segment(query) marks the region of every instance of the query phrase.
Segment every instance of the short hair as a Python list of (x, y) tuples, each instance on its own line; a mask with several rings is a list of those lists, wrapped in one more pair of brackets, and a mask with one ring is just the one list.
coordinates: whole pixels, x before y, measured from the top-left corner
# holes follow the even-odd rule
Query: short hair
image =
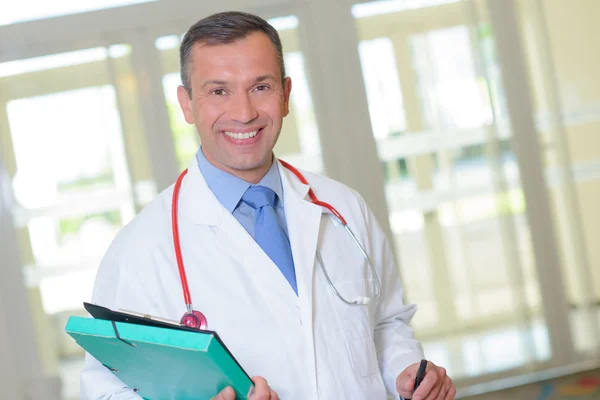
[(280, 65), (281, 79), (284, 80), (285, 76), (285, 71), (282, 46), (279, 35), (275, 28), (262, 18), (252, 14), (242, 12), (230, 11), (211, 15), (195, 23), (185, 34), (180, 47), (181, 78), (183, 85), (190, 94), (192, 89), (190, 80), (192, 51), (194, 43), (201, 42), (211, 45), (228, 44), (233, 43), (246, 37), (252, 33), (259, 32), (266, 34), (271, 41), (276, 51), (278, 61)]

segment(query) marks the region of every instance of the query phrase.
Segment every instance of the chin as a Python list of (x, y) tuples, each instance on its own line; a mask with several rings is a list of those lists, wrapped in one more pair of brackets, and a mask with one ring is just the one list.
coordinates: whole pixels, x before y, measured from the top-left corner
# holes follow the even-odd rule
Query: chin
[(265, 157), (247, 156), (239, 156), (232, 160), (232, 162), (228, 165), (232, 168), (236, 170), (254, 170), (263, 167), (268, 164), (270, 167), (272, 159), (270, 155)]
[(264, 167), (265, 163), (241, 163), (237, 162), (229, 166), (233, 169), (239, 171), (249, 171), (256, 170), (262, 167)]

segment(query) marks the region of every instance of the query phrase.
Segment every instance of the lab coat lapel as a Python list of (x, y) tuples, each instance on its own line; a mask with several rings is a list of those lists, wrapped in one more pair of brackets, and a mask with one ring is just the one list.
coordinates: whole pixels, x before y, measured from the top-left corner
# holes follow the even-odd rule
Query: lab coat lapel
[(301, 183), (294, 175), (279, 163), (279, 169), (282, 180), (285, 213), (294, 262), (301, 306), (312, 309), (312, 285), (319, 229), (322, 212), (321, 207), (313, 204), (308, 198), (307, 194), (310, 187)]
[(300, 182), (296, 176), (279, 163), (279, 168), (284, 194), (284, 205), (288, 230), (294, 261), (298, 287), (302, 326), (307, 348), (304, 355), (308, 368), (309, 374), (306, 378), (312, 380), (315, 388), (317, 384), (313, 321), (313, 293), (314, 287), (313, 283), (315, 263), (322, 212), (322, 208), (312, 203), (307, 195), (310, 187)]
[(244, 268), (257, 288), (269, 303), (279, 308), (277, 314), (283, 311), (285, 315), (290, 315), (290, 306), (296, 315), (298, 298), (284, 276), (278, 268), (237, 220), (218, 200), (206, 182), (194, 160), (188, 169), (188, 179), (183, 180), (180, 212), (186, 213), (195, 224), (205, 224), (215, 227), (216, 240), (215, 244)]
[(297, 308), (298, 298), (285, 277), (274, 262), (268, 256), (235, 218), (232, 214), (225, 210), (222, 216), (221, 223), (217, 232), (217, 245), (249, 271), (248, 276), (250, 276), (257, 289), (261, 292), (267, 302), (272, 306), (278, 319), (281, 314), (289, 316), (297, 314)]
[(179, 213), (183, 219), (186, 218), (195, 224), (202, 224), (212, 226), (219, 226), (222, 218), (223, 212), (227, 211), (210, 189), (200, 171), (195, 159), (188, 168), (188, 172), (186, 177), (182, 182), (179, 200)]

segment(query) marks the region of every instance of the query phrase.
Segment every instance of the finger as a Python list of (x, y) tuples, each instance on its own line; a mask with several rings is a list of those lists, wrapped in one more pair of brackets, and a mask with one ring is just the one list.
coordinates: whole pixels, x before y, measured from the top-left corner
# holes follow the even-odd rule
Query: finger
[(436, 367), (433, 363), (429, 362), (426, 371), (425, 376), (421, 384), (414, 394), (413, 399), (416, 400), (435, 399), (435, 397), (429, 397), (432, 393), (436, 395), (438, 394), (441, 387), (442, 381), (440, 382), (439, 375), (438, 377), (439, 372), (443, 371), (445, 377), (445, 369)]
[(439, 398), (446, 399), (451, 390), (454, 386), (452, 379), (450, 377), (446, 376), (446, 379), (445, 386), (447, 386), (447, 390), (442, 394), (444, 395)]
[(445, 369), (441, 367), (437, 367), (436, 370), (438, 378), (434, 386), (429, 394), (424, 400), (440, 400), (444, 398), (445, 392), (442, 391), (446, 382), (447, 375)]
[[(444, 400), (448, 393), (451, 386), (450, 380), (447, 376), (444, 378), (440, 378), (439, 383), (432, 391), (424, 400)], [(439, 390), (435, 388), (439, 386)]]
[(270, 389), (267, 382), (264, 378), (257, 376), (251, 378), (254, 382), (255, 386), (253, 393), (250, 397), (251, 400), (269, 400), (270, 396)]
[(236, 396), (234, 391), (232, 387), (227, 387), (224, 389), (215, 397), (214, 396), (212, 400), (234, 400)]
[(437, 399), (444, 400), (446, 397), (452, 385), (450, 378), (447, 375), (443, 381), (443, 384), (441, 385), (441, 389), (438, 395)]
[(456, 395), (456, 388), (452, 383), (452, 385), (449, 391), (444, 400), (454, 400)]
[(452, 379), (448, 378), (448, 380), (450, 383), (450, 388), (448, 389), (448, 393), (446, 393), (446, 397), (444, 397), (444, 400), (454, 400), (454, 397), (456, 397), (456, 387), (452, 381)]
[(270, 399), (268, 400), (279, 400), (279, 397), (276, 392), (271, 389), (270, 392)]

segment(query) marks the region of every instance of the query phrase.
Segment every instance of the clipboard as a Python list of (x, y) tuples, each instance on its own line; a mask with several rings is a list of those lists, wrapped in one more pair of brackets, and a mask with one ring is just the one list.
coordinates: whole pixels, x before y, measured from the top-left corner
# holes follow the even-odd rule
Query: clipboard
[[(200, 330), (181, 325), (176, 321), (170, 321), (143, 314), (135, 314), (125, 311), (115, 311), (105, 307), (90, 303), (84, 302), (84, 307), (89, 314), (96, 319), (106, 320), (118, 322), (130, 323), (147, 326), (161, 327), (170, 329), (181, 330), (186, 330), (196, 332), (200, 331)], [(208, 330), (204, 330), (200, 332), (204, 332), (216, 335), (216, 332)]]
[(231, 386), (236, 391), (236, 399), (248, 399), (254, 388), (253, 382), (221, 340), (216, 332), (207, 330), (201, 331), (191, 328), (155, 319), (112, 310), (94, 304), (84, 303), (84, 308), (95, 318), (70, 317), (65, 328), (66, 332), (75, 339), (77, 343), (127, 385), (133, 389), (143, 398), (149, 400), (183, 400), (210, 399), (227, 386)]

